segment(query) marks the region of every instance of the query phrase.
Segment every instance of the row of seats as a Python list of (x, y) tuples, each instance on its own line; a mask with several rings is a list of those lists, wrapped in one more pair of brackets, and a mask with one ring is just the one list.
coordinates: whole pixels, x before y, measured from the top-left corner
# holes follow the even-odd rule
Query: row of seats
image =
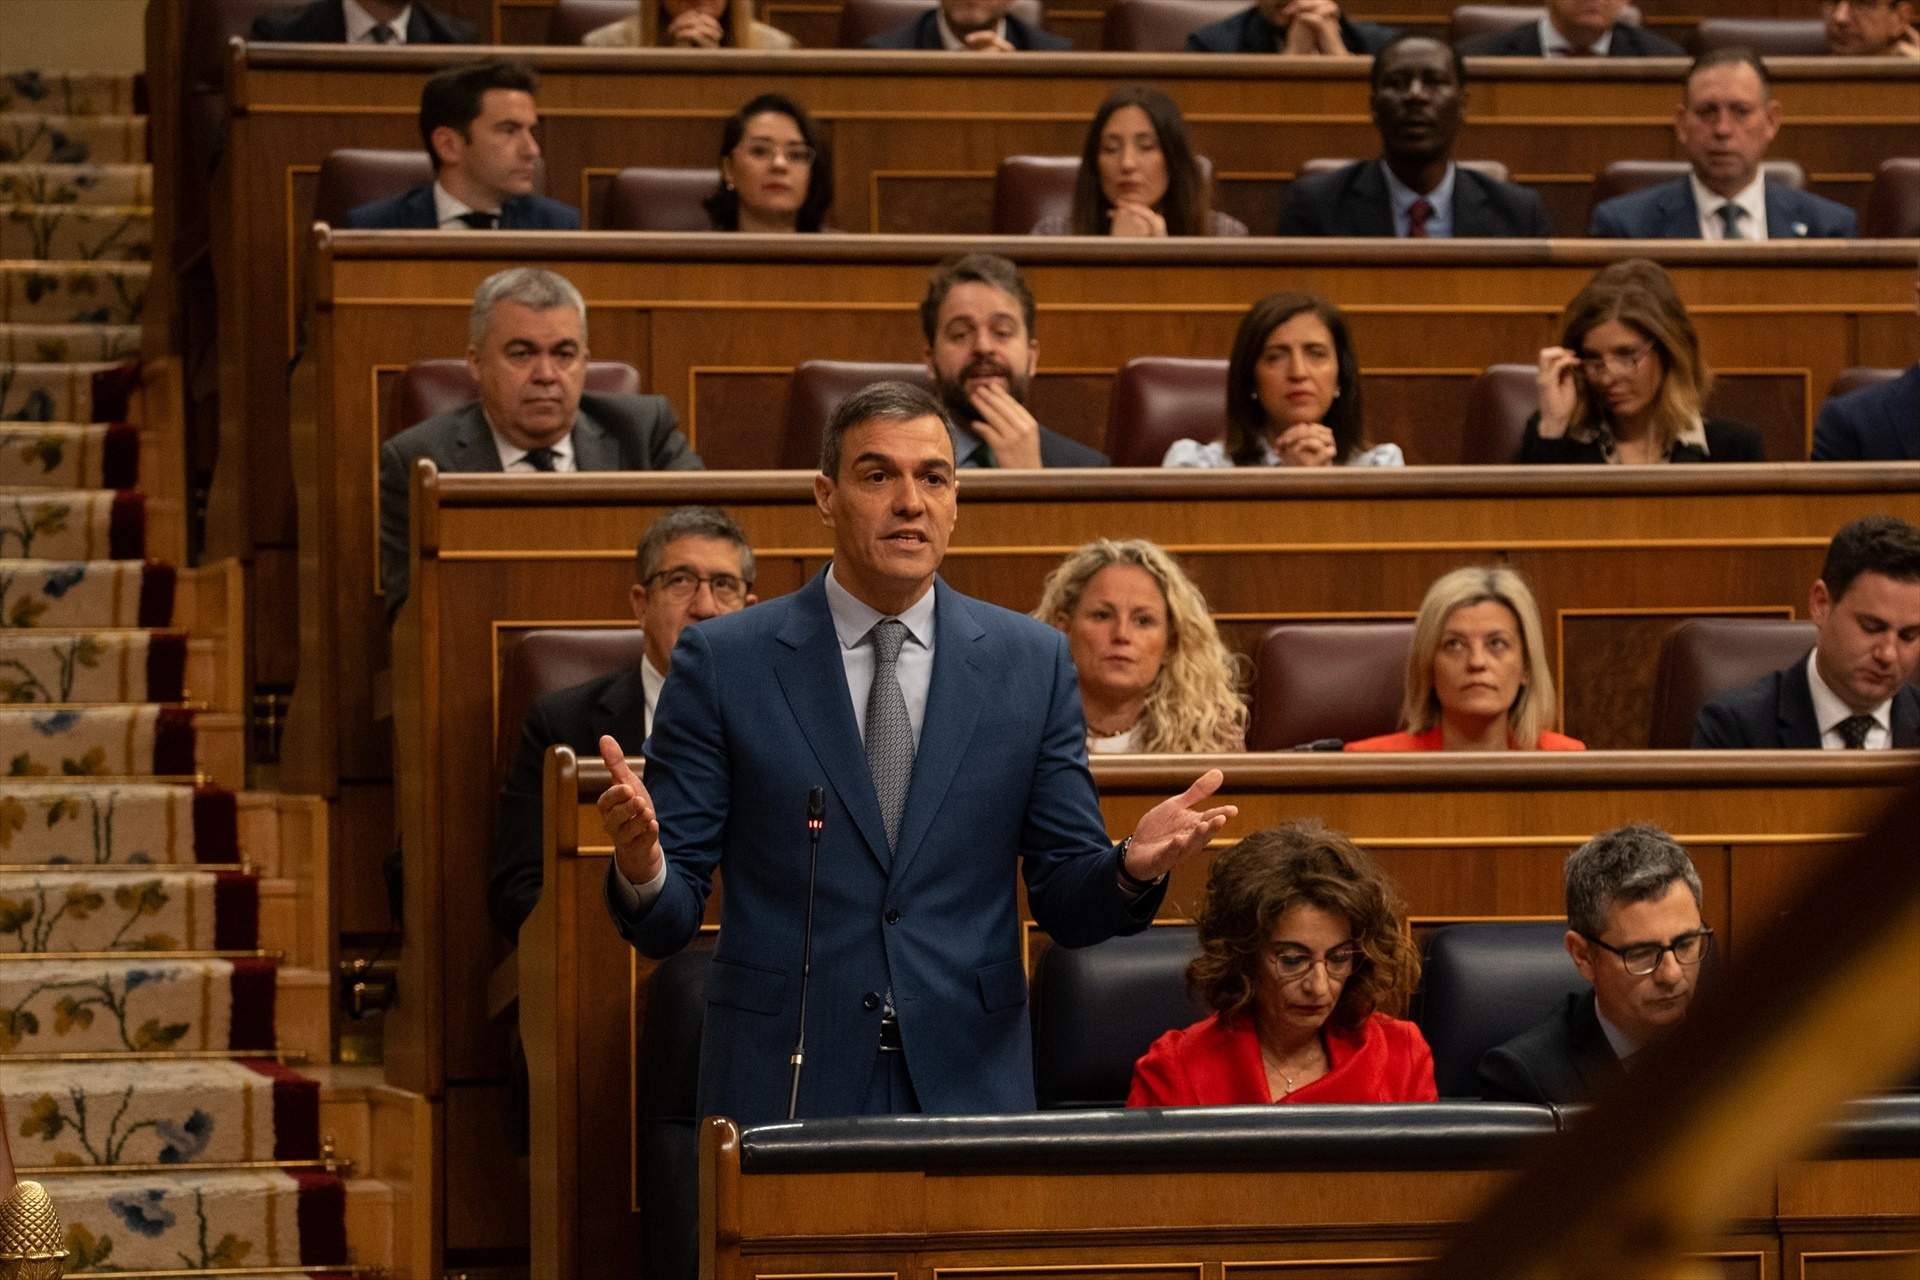
[[(1245, 9), (1248, 0), (1116, 0), (1106, 8), (1100, 48), (1111, 52), (1181, 52), (1190, 33)], [(1829, 52), (1822, 22), (1817, 18), (1711, 18), (1702, 21), (1692, 41), (1695, 54), (1733, 46), (1751, 47), (1765, 56), (1824, 56)], [(857, 48), (871, 37), (914, 21), (933, 0), (842, 0), (836, 46)], [(559, 0), (550, 13), (548, 43), (556, 45), (579, 45), (590, 32), (633, 15), (634, 0)], [(1537, 5), (1469, 4), (1454, 7), (1445, 33), (1450, 44), (1503, 31), (1537, 20), (1544, 10)], [(1045, 28), (1040, 0), (1015, 0), (1011, 13), (1030, 26)], [(1640, 10), (1629, 5), (1618, 20), (1639, 26)]]

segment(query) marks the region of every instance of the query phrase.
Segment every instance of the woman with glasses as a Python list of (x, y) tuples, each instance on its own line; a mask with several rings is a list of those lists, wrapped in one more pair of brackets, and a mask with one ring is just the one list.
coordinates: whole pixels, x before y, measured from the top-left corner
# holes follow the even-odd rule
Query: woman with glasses
[(1215, 1010), (1207, 1019), (1160, 1036), (1135, 1066), (1129, 1106), (1226, 1105), (1291, 1102), (1401, 1102), (1435, 1099), (1432, 1053), (1417, 1027), (1396, 1017), (1419, 980), (1419, 962), (1391, 888), (1373, 860), (1344, 836), (1309, 820), (1257, 832), (1221, 854), (1212, 865), (1198, 927), (1200, 952), (1187, 969), (1189, 988)]
[(1555, 712), (1554, 692), (1537, 605), (1523, 577), (1500, 565), (1457, 569), (1436, 580), (1422, 602), (1407, 660), (1400, 732), (1346, 743), (1347, 751), (1584, 750), (1584, 743), (1546, 728)]
[(1712, 382), (1691, 319), (1662, 267), (1647, 259), (1627, 259), (1602, 268), (1562, 312), (1560, 343), (1538, 353), (1539, 410), (1527, 424), (1518, 461), (1523, 463), (1606, 464), (1763, 461), (1762, 440), (1754, 427), (1731, 420), (1704, 417), (1702, 405)]
[(782, 95), (769, 93), (753, 98), (725, 122), (718, 159), (722, 187), (704, 202), (714, 230), (765, 233), (817, 232), (822, 230), (832, 199), (831, 163), (822, 134), (802, 107)]
[(1070, 215), (1044, 217), (1029, 234), (1146, 237), (1187, 236), (1246, 236), (1249, 230), (1242, 222), (1211, 208), (1211, 180), (1193, 149), (1184, 119), (1176, 103), (1167, 94), (1151, 86), (1132, 85), (1114, 89), (1096, 112), (1084, 143)]

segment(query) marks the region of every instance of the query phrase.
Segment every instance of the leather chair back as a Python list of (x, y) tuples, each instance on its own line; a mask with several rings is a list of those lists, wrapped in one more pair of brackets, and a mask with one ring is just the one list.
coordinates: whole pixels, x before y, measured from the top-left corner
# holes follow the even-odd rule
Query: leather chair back
[(1883, 160), (1877, 169), (1869, 194), (1863, 235), (1870, 238), (1920, 238), (1920, 158), (1907, 157)]
[(703, 202), (719, 188), (719, 175), (713, 167), (690, 168), (632, 167), (617, 172), (606, 195), (603, 214), (597, 230), (705, 232), (712, 226)]
[(783, 434), (782, 467), (811, 471), (818, 468), (821, 435), (834, 410), (848, 396), (876, 382), (895, 380), (931, 387), (931, 380), (924, 364), (812, 360), (797, 365), (791, 374)]
[(312, 221), (325, 222), (338, 228), (352, 209), (375, 200), (387, 198), (433, 180), (432, 162), (421, 149), (402, 150), (347, 148), (332, 151), (324, 158), (316, 183)]
[(1207, 443), (1224, 437), (1227, 360), (1166, 357), (1135, 357), (1120, 369), (1110, 397), (1106, 445), (1114, 466), (1158, 467), (1172, 442), (1186, 437)]
[(1426, 943), (1417, 1021), (1433, 1052), (1437, 1090), (1442, 1099), (1479, 1097), (1480, 1087), (1475, 1068), (1482, 1055), (1554, 1014), (1567, 994), (1583, 991), (1587, 986), (1564, 949), (1565, 924), (1561, 921), (1495, 922), (1452, 925), (1435, 930)]
[(1691, 743), (1693, 726), (1700, 708), (1720, 695), (1753, 682), (1804, 657), (1814, 644), (1816, 630), (1812, 621), (1744, 618), (1692, 618), (1675, 625), (1663, 639), (1658, 659), (1649, 738), (1650, 749), (1686, 749)]
[(1491, 365), (1475, 380), (1469, 391), (1461, 463), (1465, 465), (1503, 465), (1515, 462), (1524, 438), (1526, 420), (1538, 409), (1537, 367), (1518, 363)]
[(1103, 28), (1102, 48), (1109, 51), (1146, 52), (1180, 52), (1185, 50), (1187, 37), (1200, 28), (1232, 16), (1247, 7), (1241, 0), (1117, 0), (1107, 7)]
[(1692, 41), (1693, 53), (1700, 55), (1731, 47), (1749, 48), (1767, 58), (1790, 56), (1826, 56), (1829, 50), (1820, 18), (1708, 17), (1699, 23)]
[[(549, 629), (526, 632), (515, 641), (508, 635), (501, 655), (496, 762), (499, 777), (504, 778), (518, 747), (521, 726), (529, 709), (543, 696), (625, 668), (638, 666), (644, 656), (644, 634), (636, 625), (616, 627)], [(627, 743), (627, 749), (638, 752), (639, 743)]]
[[(1472, 170), (1492, 180), (1505, 183), (1511, 180), (1509, 168), (1502, 162), (1491, 160), (1462, 160), (1456, 161), (1460, 167)], [(1354, 158), (1322, 158), (1307, 159), (1301, 166), (1298, 174), (1303, 177), (1335, 171), (1354, 163)]]
[[(1494, 4), (1467, 4), (1456, 6), (1452, 11), (1447, 38), (1449, 43), (1456, 45), (1467, 39), (1504, 32), (1528, 23), (1536, 22), (1546, 13), (1543, 6)], [(1636, 5), (1626, 5), (1619, 13), (1617, 23), (1639, 27), (1642, 23), (1642, 15)]]
[(1036, 966), (1030, 998), (1038, 1105), (1044, 1110), (1124, 1106), (1135, 1061), (1167, 1030), (1183, 1027), (1205, 1016), (1208, 1010), (1189, 998), (1184, 971), (1197, 951), (1196, 931), (1190, 926), (1158, 926), (1082, 949), (1049, 945)]
[[(869, 38), (917, 20), (922, 14), (935, 7), (936, 0), (846, 0), (842, 7), (837, 45), (842, 48), (860, 47)], [(1040, 0), (1014, 0), (1009, 13), (1032, 29), (1045, 29)]]
[(639, 0), (557, 0), (550, 13), (547, 40), (548, 45), (580, 46), (591, 32), (633, 16), (641, 10)]
[[(1045, 217), (1070, 218), (1079, 169), (1079, 156), (1018, 155), (1005, 158), (995, 172), (992, 231), (996, 235), (1026, 235)], [(1199, 155), (1196, 159), (1204, 179), (1211, 183), (1212, 169), (1210, 158)]]
[(1835, 378), (1828, 389), (1827, 398), (1832, 399), (1897, 379), (1905, 371), (1898, 368), (1850, 367), (1842, 370)]
[[(1609, 163), (1596, 178), (1593, 187), (1591, 206), (1596, 206), (1606, 200), (1656, 185), (1687, 174), (1691, 168), (1685, 160), (1622, 160)], [(1766, 160), (1761, 167), (1766, 180), (1798, 190), (1805, 189), (1806, 174), (1799, 163), (1789, 160)]]
[(641, 1264), (632, 1269), (644, 1276), (658, 1278), (694, 1277), (699, 1273), (699, 1182), (697, 1110), (698, 1057), (704, 1022), (705, 997), (712, 960), (711, 944), (700, 938), (687, 949), (660, 962), (648, 980), (646, 1010), (633, 1051), (637, 1064), (635, 1087), (638, 1193), (647, 1210), (639, 1227)]
[(1413, 635), (1412, 622), (1362, 622), (1358, 623), (1281, 624), (1268, 631), (1255, 656), (1255, 673), (1247, 747), (1252, 751), (1284, 750), (1321, 739), (1351, 741), (1395, 731), (1404, 691), (1405, 666)]
[[(477, 398), (480, 392), (463, 359), (444, 358), (415, 362), (402, 373), (393, 390), (390, 434), (395, 434), (439, 413), (450, 411)], [(638, 394), (641, 388), (638, 370), (626, 363), (595, 361), (588, 364), (584, 390), (598, 394)]]

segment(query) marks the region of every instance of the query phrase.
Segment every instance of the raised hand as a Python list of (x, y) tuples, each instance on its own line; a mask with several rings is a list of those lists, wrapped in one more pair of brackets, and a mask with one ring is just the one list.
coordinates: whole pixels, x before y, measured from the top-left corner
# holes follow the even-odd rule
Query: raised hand
[(651, 798), (637, 775), (628, 767), (621, 747), (612, 736), (604, 735), (598, 740), (601, 756), (612, 775), (613, 783), (598, 797), (597, 805), (603, 824), (614, 841), (614, 856), (621, 872), (631, 884), (643, 887), (659, 875), (663, 862), (659, 839), (659, 826)]
[(688, 9), (676, 16), (670, 23), (665, 34), (667, 43), (675, 47), (711, 49), (719, 48), (725, 38), (720, 22), (713, 15), (698, 9)]
[(1168, 233), (1164, 217), (1149, 205), (1131, 201), (1121, 201), (1110, 210), (1110, 234), (1114, 236), (1143, 237), (1165, 237)]
[(1172, 869), (1178, 862), (1201, 848), (1238, 813), (1237, 806), (1227, 805), (1202, 809), (1194, 807), (1214, 794), (1224, 782), (1223, 772), (1213, 768), (1198, 778), (1185, 791), (1158, 804), (1140, 819), (1126, 855), (1125, 872), (1136, 880), (1153, 881)]
[(1542, 439), (1556, 439), (1565, 435), (1576, 407), (1579, 394), (1580, 357), (1571, 350), (1556, 346), (1543, 349), (1539, 352), (1537, 378), (1540, 407), (1538, 434)]
[(1042, 466), (1038, 423), (1030, 412), (1004, 387), (995, 383), (984, 383), (971, 390), (970, 400), (980, 416), (972, 427), (991, 448), (1000, 469), (1037, 469)]

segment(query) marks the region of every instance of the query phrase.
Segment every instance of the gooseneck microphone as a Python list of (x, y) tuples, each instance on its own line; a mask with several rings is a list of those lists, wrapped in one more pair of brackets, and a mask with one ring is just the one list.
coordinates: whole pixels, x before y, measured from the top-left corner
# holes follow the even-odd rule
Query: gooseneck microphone
[(790, 1056), (790, 1083), (787, 1119), (795, 1119), (804, 1057), (814, 909), (820, 840), (824, 827), (825, 799), (823, 787), (815, 786), (808, 791), (806, 825), (809, 846), (809, 868), (803, 938), (803, 946), (798, 1021), (794, 1046)]

